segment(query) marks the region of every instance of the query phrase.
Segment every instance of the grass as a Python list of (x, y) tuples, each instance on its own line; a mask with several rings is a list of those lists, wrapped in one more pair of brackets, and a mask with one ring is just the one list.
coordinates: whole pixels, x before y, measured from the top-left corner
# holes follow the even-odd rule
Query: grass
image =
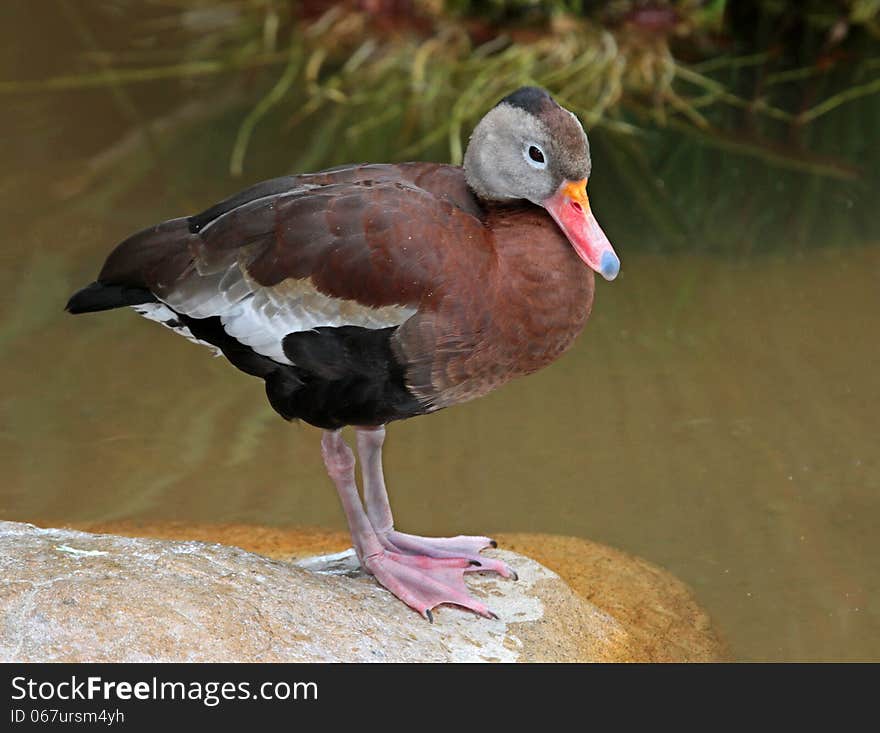
[[(108, 51), (88, 30), (90, 19), (78, 5), (60, 3), (84, 43), (85, 70), (49, 78), (0, 81), (0, 96), (43, 94), (108, 87), (128, 117), (144, 128), (144, 140), (159, 159), (162, 149), (131, 103), (130, 90), (142, 84), (174, 81), (209, 105), (219, 89), (234, 83), (242, 88), (244, 101), (225, 152), (229, 175), (246, 179), (279, 162), (277, 151), (291, 151), (282, 162), (287, 170), (306, 170), (353, 160), (439, 159), (460, 163), (470, 129), (491, 104), (524, 83), (545, 86), (590, 129), (595, 151), (610, 163), (600, 167), (621, 197), (635, 201), (662, 246), (699, 246), (739, 252), (780, 239), (814, 240), (880, 239), (869, 202), (876, 192), (880, 153), (866, 141), (879, 120), (880, 62), (876, 48), (880, 1), (858, 0), (828, 8), (826, 3), (806, 2), (797, 9), (775, 0), (727, 5), (723, 0), (642, 3), (565, 0), (473, 3), (462, 0), (415, 2), (409, 13), (380, 2), (372, 14), (358, 10), (358, 3), (294, 3), (287, 0), (232, 0), (228, 2), (157, 0), (145, 14), (126, 0), (111, 1), (123, 19), (134, 15), (129, 38)], [(735, 234), (717, 231), (718, 222), (736, 220), (747, 211), (754, 226), (737, 227)], [(628, 218), (609, 196), (610, 215)]]

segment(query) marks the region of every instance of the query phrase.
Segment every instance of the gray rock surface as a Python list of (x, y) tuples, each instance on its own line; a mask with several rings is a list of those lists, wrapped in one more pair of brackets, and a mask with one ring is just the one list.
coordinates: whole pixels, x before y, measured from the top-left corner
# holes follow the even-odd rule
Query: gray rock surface
[(631, 637), (621, 624), (571, 590), (554, 572), (522, 555), (500, 551), (490, 553), (514, 567), (521, 580), (512, 583), (494, 575), (471, 573), (467, 576), (472, 593), (485, 600), (501, 619), (491, 621), (454, 607), (437, 608), (432, 626), (359, 571), (351, 552), (290, 563), (272, 559), (224, 545), (190, 541), (152, 540), (37, 527), (0, 521), (0, 661), (625, 661), (631, 658)]

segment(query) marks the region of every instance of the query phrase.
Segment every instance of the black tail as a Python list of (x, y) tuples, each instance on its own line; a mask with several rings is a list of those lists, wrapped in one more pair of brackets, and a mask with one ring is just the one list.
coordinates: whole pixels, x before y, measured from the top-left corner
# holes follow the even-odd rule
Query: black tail
[(119, 307), (143, 304), (157, 301), (156, 297), (147, 289), (136, 287), (104, 284), (96, 281), (74, 294), (69, 300), (65, 309), (72, 314), (76, 314), (114, 309)]

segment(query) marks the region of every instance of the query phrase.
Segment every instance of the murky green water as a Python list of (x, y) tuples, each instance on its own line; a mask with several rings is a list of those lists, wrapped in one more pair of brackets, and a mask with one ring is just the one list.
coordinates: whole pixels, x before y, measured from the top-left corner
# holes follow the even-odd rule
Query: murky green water
[[(790, 250), (753, 243), (748, 257), (649, 254), (614, 236), (617, 225), (597, 211), (624, 262), (618, 281), (599, 284), (592, 320), (572, 351), (554, 366), (471, 404), (390, 427), (385, 466), (399, 527), (421, 533), (537, 531), (577, 535), (612, 544), (663, 566), (691, 584), (740, 659), (880, 659), (880, 417), (880, 245), (871, 242)], [(122, 157), (100, 177), (131, 181), (128, 192), (111, 199), (104, 188), (82, 184), (82, 174), (103, 137), (113, 143), (127, 128), (105, 93), (16, 99), (16, 114), (0, 123), (7, 164), (0, 172), (0, 208), (5, 222), (0, 267), (0, 518), (29, 521), (146, 518), (345, 526), (333, 490), (322, 469), (316, 429), (279, 420), (265, 401), (262, 385), (188, 342), (126, 311), (71, 318), (61, 310), (69, 292), (91, 280), (112, 243), (132, 230), (200, 207), (243, 184), (171, 159), (159, 174), (137, 177), (138, 156)], [(595, 160), (594, 199), (601, 199), (601, 160)], [(268, 162), (252, 175), (281, 174)], [(146, 100), (163, 96), (161, 85), (146, 93)], [(186, 186), (173, 184), (176, 169)]]

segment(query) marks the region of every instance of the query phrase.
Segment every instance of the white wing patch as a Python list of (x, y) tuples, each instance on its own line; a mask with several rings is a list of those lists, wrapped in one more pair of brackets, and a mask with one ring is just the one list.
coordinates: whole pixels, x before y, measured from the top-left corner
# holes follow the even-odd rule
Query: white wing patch
[[(219, 317), (226, 333), (261, 354), (283, 364), (292, 364), (282, 350), (282, 339), (290, 333), (310, 330), (322, 326), (337, 327), (347, 325), (376, 329), (399, 325), (416, 313), (416, 308), (396, 305), (372, 308), (350, 300), (335, 298), (320, 293), (309, 279), (284, 281), (273, 287), (263, 287), (249, 278), (239, 263), (235, 262), (217, 271), (204, 273), (193, 272), (177, 284), (172, 292), (164, 297), (166, 315), (156, 310), (165, 307), (160, 304), (148, 304), (153, 309), (148, 313), (143, 310), (148, 306), (137, 306), (136, 310), (151, 319), (166, 323), (175, 318), (174, 311), (196, 318)], [(184, 327), (174, 329), (194, 342), (201, 343)]]

